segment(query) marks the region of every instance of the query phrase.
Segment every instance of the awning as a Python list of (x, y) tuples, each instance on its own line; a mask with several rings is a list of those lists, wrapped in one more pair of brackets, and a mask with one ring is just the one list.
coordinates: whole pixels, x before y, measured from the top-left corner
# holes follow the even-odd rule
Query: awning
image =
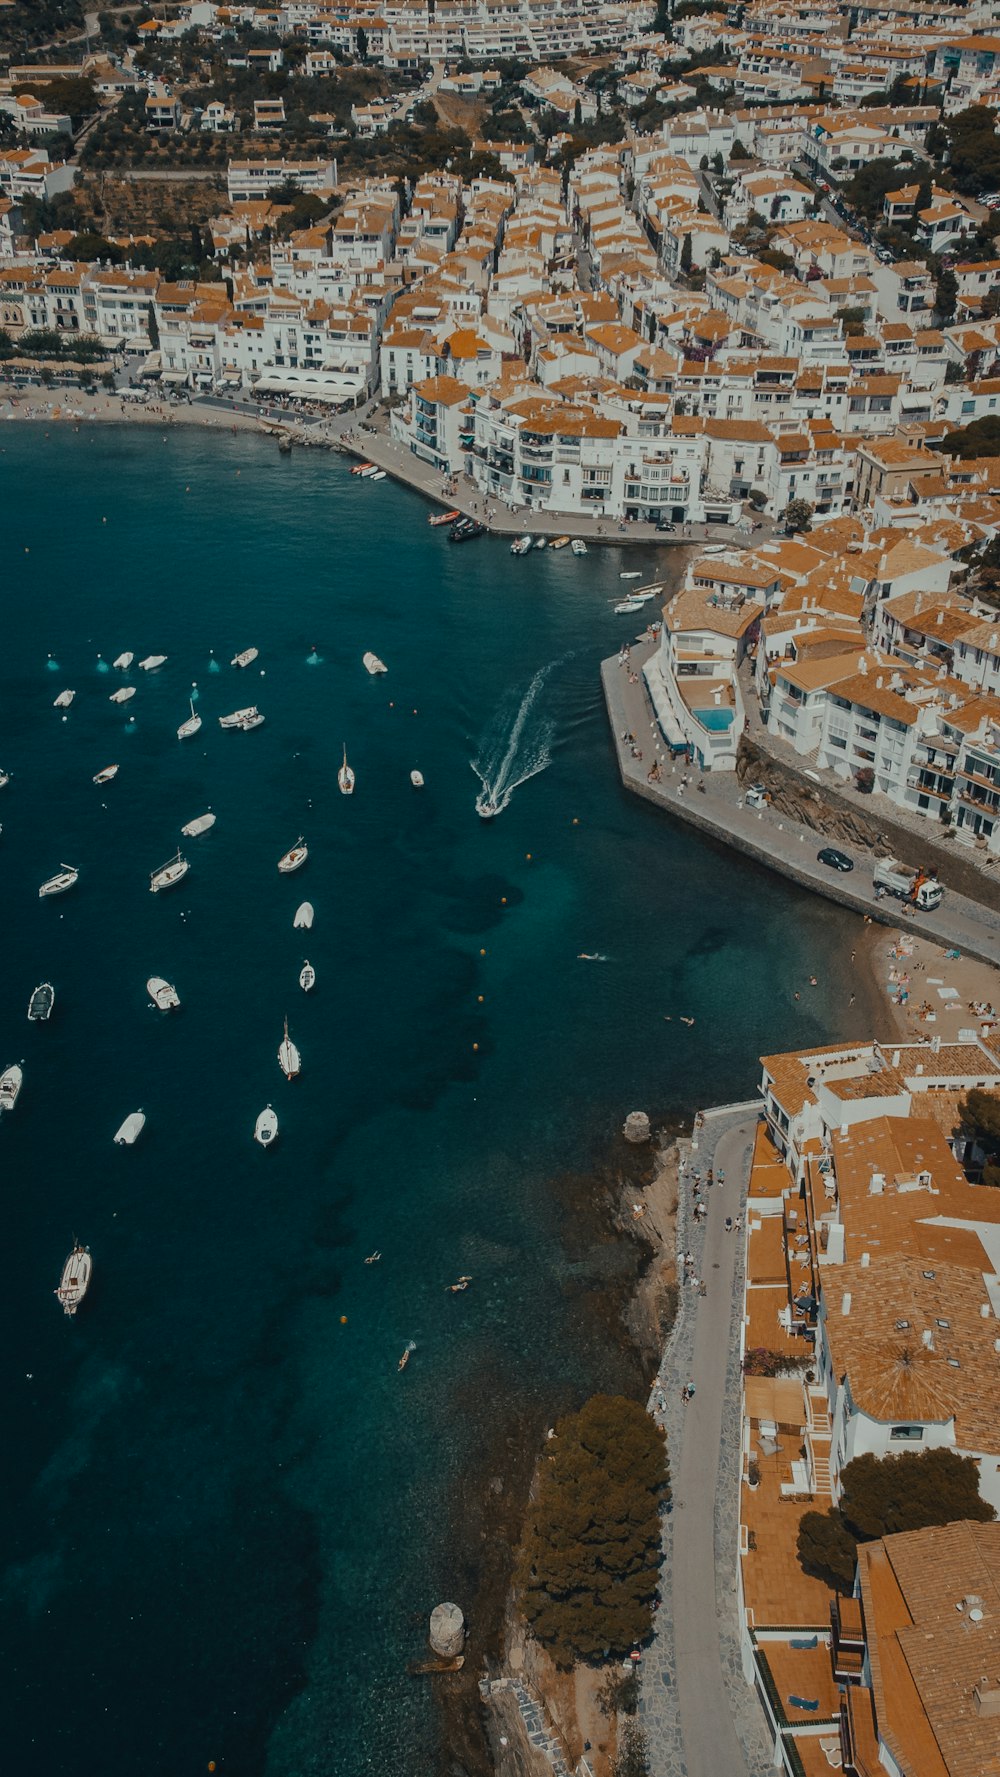
[(161, 381), (168, 384), (176, 384), (187, 383), (188, 375), (187, 371), (176, 369), (170, 370), (164, 370), (161, 374)]
[(160, 351), (153, 351), (148, 354), (144, 361), (140, 374), (144, 377), (158, 375), (162, 367), (162, 355)]
[(255, 386), (256, 394), (276, 394), (297, 396), (306, 399), (337, 403), (342, 403), (356, 397), (363, 387), (360, 383), (325, 373), (298, 375), (264, 374)]

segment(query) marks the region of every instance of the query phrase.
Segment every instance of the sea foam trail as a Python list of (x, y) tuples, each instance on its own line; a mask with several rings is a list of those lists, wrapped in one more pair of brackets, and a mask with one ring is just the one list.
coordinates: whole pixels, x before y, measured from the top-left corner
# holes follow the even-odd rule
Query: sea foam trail
[(520, 703), (508, 733), (503, 713), (491, 724), (480, 747), (480, 757), (469, 761), (483, 788), (476, 802), (477, 811), (498, 814), (507, 807), (515, 790), (547, 767), (551, 759), (550, 745), (555, 731), (554, 720), (537, 710), (538, 699), (548, 677), (567, 655), (540, 668), (534, 675)]

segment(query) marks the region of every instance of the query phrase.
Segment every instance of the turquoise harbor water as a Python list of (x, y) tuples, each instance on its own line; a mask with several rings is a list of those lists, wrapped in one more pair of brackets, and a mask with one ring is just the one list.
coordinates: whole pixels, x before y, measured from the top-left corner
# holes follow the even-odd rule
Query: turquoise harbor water
[[(696, 839), (621, 792), (608, 742), (597, 664), (632, 628), (610, 613), (622, 560), (616, 551), (512, 559), (501, 542), (451, 547), (414, 494), (353, 479), (336, 457), (279, 454), (257, 438), (110, 430), (84, 435), (4, 427), (0, 460), (4, 577), (0, 763), (13, 777), (0, 794), (0, 1066), (24, 1059), (24, 1090), (0, 1129), (6, 1257), (0, 1350), (5, 1418), (0, 1610), (9, 1769), (60, 1777), (181, 1777), (207, 1767), (248, 1777), (357, 1777), (438, 1770), (439, 1745), (429, 1686), (404, 1676), (434, 1602), (474, 1592), (477, 1553), (455, 1540), (463, 1487), (515, 1401), (536, 1419), (613, 1373), (555, 1175), (587, 1172), (635, 1105), (663, 1115), (753, 1090), (757, 1053), (852, 1030), (838, 963), (847, 917)], [(94, 1250), (94, 1285), (77, 1321), (65, 1320), (51, 1294), (73, 1234)], [(192, 871), (172, 895), (151, 896), (147, 874), (174, 852), (182, 823), (212, 807), (216, 829), (183, 845)], [(158, 675), (135, 674), (134, 722), (107, 700), (117, 678), (98, 667), (124, 649), (169, 655)], [(476, 818), (473, 762), (509, 786), (534, 767), (493, 824)], [(301, 1079), (287, 1085), (275, 1059), (285, 1013), (304, 1059)], [(268, 719), (254, 734), (220, 732), (217, 715), (256, 700)], [(166, 1017), (150, 1008), (144, 982), (156, 972), (178, 985), (183, 1009)], [(250, 1140), (256, 1113), (270, 1101), (282, 1120), (277, 1148), (264, 1154)], [(58, 998), (49, 1026), (27, 1025), (29, 990), (49, 978)], [(37, 886), (64, 861), (82, 870), (71, 894), (39, 903)], [(196, 740), (175, 741), (193, 680), (206, 723)], [(274, 865), (301, 832), (311, 848), (303, 873), (283, 880)], [(142, 1106), (149, 1121), (136, 1148), (111, 1144), (125, 1113)], [(358, 775), (353, 801), (335, 788), (343, 741)], [(301, 899), (317, 907), (311, 934), (291, 929)], [(237, 674), (229, 656), (254, 643), (260, 662)], [(296, 984), (306, 954), (319, 978), (308, 998)], [(367, 647), (389, 664), (385, 679), (362, 671)], [(64, 686), (78, 693), (65, 722), (51, 701)], [(95, 788), (92, 773), (114, 762), (118, 781)], [(445, 1289), (461, 1272), (475, 1279), (464, 1296)]]

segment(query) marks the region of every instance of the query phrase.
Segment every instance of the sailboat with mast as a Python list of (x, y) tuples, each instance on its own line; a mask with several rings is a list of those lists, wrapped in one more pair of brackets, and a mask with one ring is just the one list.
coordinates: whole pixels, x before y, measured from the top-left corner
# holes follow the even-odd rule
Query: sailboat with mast
[(202, 725), (202, 718), (195, 711), (193, 698), (189, 699), (190, 715), (177, 729), (177, 738), (182, 740), (193, 736), (199, 731)]
[(301, 1068), (301, 1058), (297, 1047), (289, 1035), (287, 1014), (284, 1020), (284, 1032), (282, 1041), (279, 1047), (278, 1056), (279, 1064), (287, 1079), (291, 1080), (299, 1075)]
[(338, 770), (338, 785), (342, 794), (347, 795), (353, 794), (355, 786), (355, 773), (347, 762), (346, 743), (344, 743), (342, 767)]

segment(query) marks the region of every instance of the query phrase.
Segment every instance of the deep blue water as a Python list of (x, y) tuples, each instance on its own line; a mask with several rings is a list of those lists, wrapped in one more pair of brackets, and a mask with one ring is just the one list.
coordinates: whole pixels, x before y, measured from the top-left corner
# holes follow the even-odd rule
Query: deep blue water
[[(582, 1303), (554, 1174), (585, 1169), (634, 1106), (665, 1114), (753, 1091), (758, 1053), (852, 1030), (837, 964), (849, 917), (697, 839), (620, 790), (606, 731), (597, 664), (631, 629), (610, 613), (622, 560), (615, 550), (513, 560), (500, 542), (451, 547), (407, 490), (359, 483), (336, 457), (278, 453), (257, 438), (4, 427), (0, 460), (4, 600), (0, 680), (0, 909), (0, 1067), (24, 1059), (22, 1098), (0, 1129), (6, 1252), (0, 1368), (5, 1411), (0, 1626), (8, 1768), (56, 1777), (178, 1777), (207, 1768), (253, 1777), (429, 1771), (436, 1739), (429, 1688), (404, 1676), (432, 1604), (469, 1586), (450, 1533), (456, 1491), (514, 1395), (531, 1403), (591, 1388), (606, 1375), (605, 1335)], [(506, 776), (549, 758), (490, 825), (476, 818), (474, 760), (500, 762), (525, 695), (540, 672)], [(51, 1293), (73, 1234), (94, 1250), (94, 1285), (77, 1320), (63, 1318)], [(210, 806), (219, 819), (211, 834), (185, 843), (191, 874), (169, 898), (148, 893), (148, 874), (176, 849), (181, 825)], [(158, 675), (135, 674), (134, 725), (107, 699), (117, 680), (97, 668), (124, 649), (169, 655)], [(287, 1085), (275, 1059), (285, 1013), (304, 1057), (301, 1079)], [(216, 715), (256, 700), (268, 719), (257, 733), (221, 733)], [(150, 1008), (144, 982), (155, 972), (176, 983), (184, 1006), (168, 1017)], [(269, 1101), (280, 1113), (280, 1142), (267, 1154), (251, 1142), (255, 1114)], [(75, 891), (40, 903), (36, 887), (64, 861), (82, 870)], [(25, 1022), (30, 989), (50, 978), (58, 998), (48, 1027)], [(302, 832), (311, 855), (300, 876), (279, 878), (275, 861)], [(141, 1105), (149, 1121), (135, 1149), (111, 1143), (121, 1119)], [(196, 740), (175, 741), (195, 681), (205, 724)], [(345, 740), (359, 785), (349, 802), (334, 780)], [(317, 907), (313, 932), (292, 931), (292, 911), (306, 897)], [(250, 672), (231, 671), (229, 656), (252, 643), (262, 652)], [(372, 680), (360, 666), (366, 647), (387, 660), (389, 676)], [(296, 984), (306, 954), (319, 975), (308, 999)], [(51, 700), (66, 685), (78, 693), (65, 722)], [(116, 761), (118, 781), (97, 789), (92, 773)], [(460, 1297), (443, 1287), (464, 1271), (475, 1283)]]

